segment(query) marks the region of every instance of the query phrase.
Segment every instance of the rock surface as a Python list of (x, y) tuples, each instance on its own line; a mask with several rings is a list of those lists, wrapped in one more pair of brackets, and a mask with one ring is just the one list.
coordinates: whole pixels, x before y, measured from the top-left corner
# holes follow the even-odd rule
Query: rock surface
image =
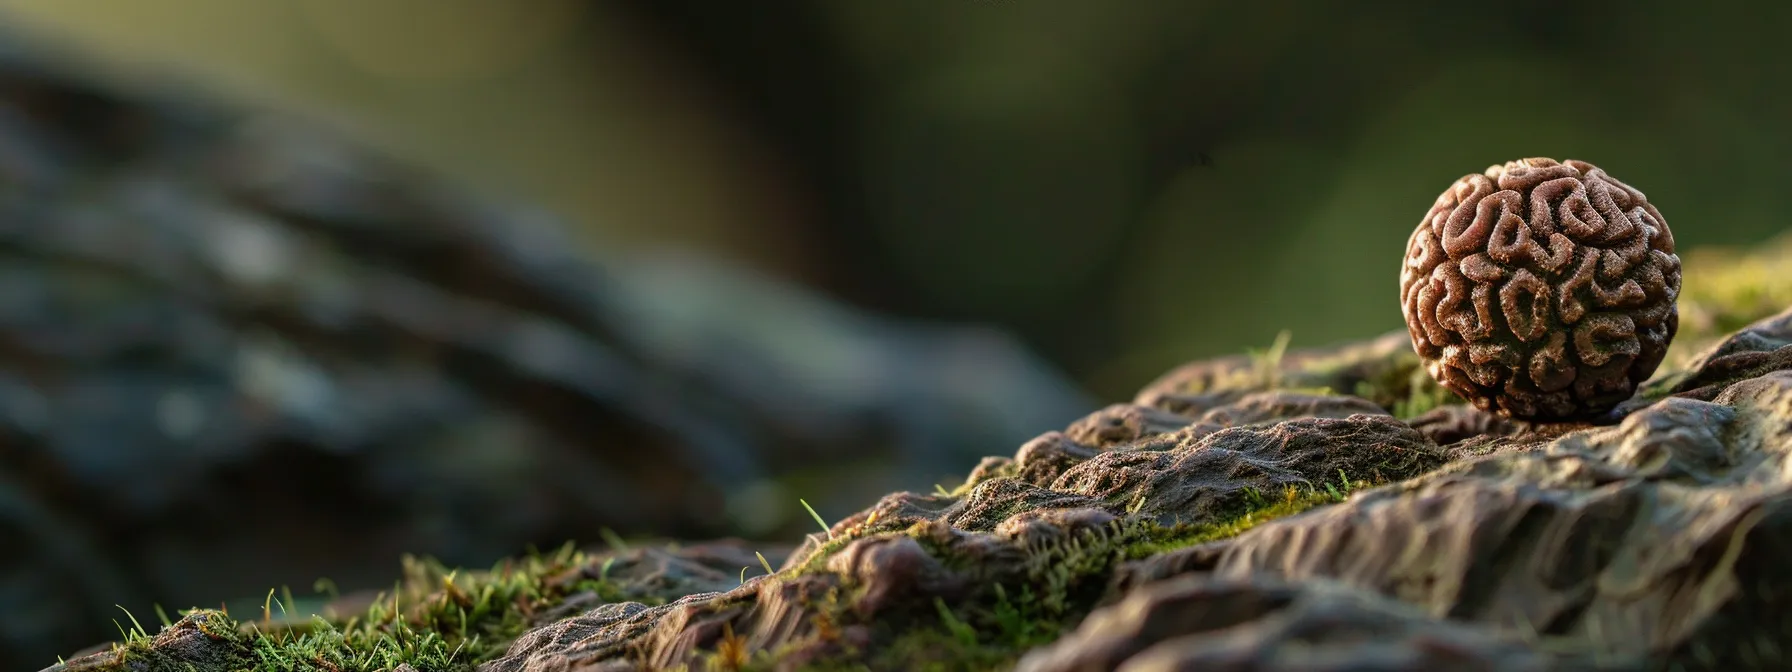
[[(1780, 570), (1792, 557), (1792, 310), (1744, 329), (1712, 349), (1662, 398), (1636, 407), (1616, 425), (1524, 432), (1484, 420), (1441, 421), (1436, 410), (1412, 419), (1415, 425), (1451, 424), (1451, 432), (1426, 434), (1356, 398), (1204, 386), (1226, 362), (1188, 368), (1145, 394), (1156, 406), (1116, 405), (1026, 444), (1012, 457), (986, 460), (959, 495), (894, 494), (797, 550), (779, 578), (762, 578), (722, 594), (692, 595), (658, 608), (612, 605), (538, 630), (480, 669), (495, 672), (564, 669), (572, 660), (663, 667), (702, 662), (729, 637), (743, 637), (748, 650), (775, 651), (778, 669), (816, 661), (853, 661), (888, 670), (925, 661), (972, 668), (970, 659), (897, 662), (880, 654), (901, 646), (903, 627), (924, 627), (930, 601), (969, 611), (991, 603), (989, 586), (1039, 591), (1029, 618), (1069, 624), (1093, 605), (1106, 604), (1057, 641), (1035, 647), (1018, 661), (1020, 670), (1199, 669), (1274, 670), (1355, 669), (1768, 669), (1787, 662), (1792, 584)], [(1221, 519), (1247, 507), (1242, 493), (1322, 484), (1338, 469), (1388, 482), (1340, 501), (1257, 525), (1232, 537), (1139, 553), (1158, 529)], [(1366, 354), (1399, 356), (1373, 344), (1330, 353), (1347, 361), (1328, 376), (1348, 378)], [(1008, 637), (998, 619), (965, 643)], [(1323, 359), (1313, 353), (1289, 359), (1295, 367)]]
[(1314, 671), (1375, 670), (1549, 670), (1552, 660), (1516, 638), (1428, 616), (1423, 611), (1374, 594), (1322, 580), (1282, 582), (1260, 577), (1232, 581), (1194, 574), (1148, 584), (1128, 593), (1122, 601), (1091, 614), (1082, 627), (1056, 644), (1025, 656), (1016, 669), (1022, 672), (1182, 669), (1207, 671), (1298, 670)]
[[(1337, 348), (1218, 360), (1184, 367), (1147, 387), (1135, 403), (1110, 406), (1023, 444), (1012, 456), (986, 458), (956, 491), (892, 494), (788, 551), (775, 574), (743, 570), (760, 560), (738, 542), (597, 554), (547, 586), (602, 576), (614, 583), (600, 591), (560, 590), (559, 606), (533, 615), (527, 632), (463, 665), (485, 672), (668, 669), (1373, 670), (1777, 669), (1792, 662), (1792, 581), (1784, 572), (1792, 550), (1792, 309), (1723, 338), (1620, 408), (1623, 417), (1606, 424), (1541, 425), (1505, 422), (1435, 393), (1416, 372), (1418, 357), (1395, 346), (1402, 334)], [(195, 612), (150, 643), (76, 660), (61, 669), (107, 669), (163, 655), (199, 664), (211, 650), (177, 655), (183, 634), (215, 614)]]

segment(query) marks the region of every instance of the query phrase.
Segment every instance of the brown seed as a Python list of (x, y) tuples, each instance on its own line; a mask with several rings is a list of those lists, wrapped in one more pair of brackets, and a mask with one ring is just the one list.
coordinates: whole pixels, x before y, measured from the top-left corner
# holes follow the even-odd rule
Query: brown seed
[(1563, 420), (1601, 414), (1627, 398), (1657, 369), (1677, 329), (1681, 266), (1667, 222), (1643, 194), (1584, 161), (1528, 157), (1460, 178), (1438, 198), (1410, 237), (1400, 279), (1402, 308), (1416, 351), (1437, 382), (1482, 409), (1525, 420)]

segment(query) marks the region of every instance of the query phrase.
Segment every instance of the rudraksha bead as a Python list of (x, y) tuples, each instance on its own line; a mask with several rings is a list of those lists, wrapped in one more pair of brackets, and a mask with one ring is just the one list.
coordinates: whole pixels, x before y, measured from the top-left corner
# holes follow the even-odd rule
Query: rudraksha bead
[(1657, 369), (1677, 329), (1681, 266), (1667, 222), (1643, 194), (1585, 161), (1530, 158), (1491, 167), (1483, 173), (1464, 176), (1439, 197), (1409, 239), (1400, 281), (1403, 312), (1416, 350), (1433, 379), (1477, 406), (1519, 420), (1565, 420), (1601, 414), (1629, 397)]

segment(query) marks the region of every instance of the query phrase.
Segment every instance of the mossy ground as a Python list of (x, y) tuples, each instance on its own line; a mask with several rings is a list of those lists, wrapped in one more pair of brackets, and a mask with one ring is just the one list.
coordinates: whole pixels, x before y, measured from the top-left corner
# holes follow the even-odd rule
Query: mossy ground
[[(544, 613), (575, 593), (593, 591), (607, 601), (632, 600), (658, 604), (677, 596), (638, 594), (602, 577), (602, 560), (570, 546), (553, 555), (534, 555), (481, 572), (460, 573), (428, 560), (407, 560), (404, 581), (358, 614), (299, 617), (285, 610), (294, 600), (289, 593), (270, 592), (261, 613), (245, 620), (215, 609), (189, 610), (179, 616), (198, 625), (212, 641), (214, 668), (283, 672), (377, 672), (407, 664), (419, 672), (466, 670), (497, 656)], [(953, 605), (937, 601), (918, 610), (879, 619), (878, 648), (870, 652), (845, 651), (838, 658), (814, 661), (805, 670), (905, 669), (932, 670), (981, 670), (1006, 668), (1028, 649), (1053, 641), (1107, 597), (1107, 580), (1118, 563), (1238, 534), (1262, 522), (1333, 503), (1370, 483), (1341, 479), (1322, 488), (1254, 495), (1239, 515), (1212, 523), (1163, 526), (1147, 521), (1117, 522), (1109, 527), (1029, 550), (1026, 576), (995, 584)], [(85, 670), (188, 671), (191, 660), (176, 660), (154, 645), (156, 637), (127, 614), (117, 658)], [(742, 640), (729, 634), (708, 656), (703, 668), (715, 670), (771, 670), (781, 651), (747, 651)], [(840, 607), (846, 600), (831, 600), (816, 618), (843, 625), (853, 619)], [(815, 553), (819, 559), (845, 545), (851, 537), (844, 535)], [(596, 564), (600, 578), (564, 580)], [(824, 571), (817, 562), (790, 572)]]
[[(210, 647), (221, 668), (277, 672), (376, 672), (407, 664), (421, 672), (469, 669), (476, 663), (494, 657), (537, 620), (536, 616), (574, 594), (590, 590), (607, 600), (661, 601), (656, 595), (629, 595), (624, 588), (603, 578), (563, 580), (594, 562), (592, 556), (569, 545), (553, 555), (535, 554), (479, 572), (453, 571), (432, 560), (406, 558), (403, 579), (391, 592), (379, 594), (363, 612), (347, 615), (330, 614), (301, 617), (286, 609), (296, 601), (289, 591), (270, 592), (257, 619), (240, 619), (222, 610), (200, 609), (180, 613), (184, 622), (195, 623), (212, 642)], [(146, 672), (192, 670), (191, 661), (169, 659), (134, 615), (126, 614), (130, 628), (121, 627), (122, 641), (113, 648), (121, 654), (102, 665), (78, 668), (97, 670), (130, 669)], [(174, 624), (162, 617), (164, 629)]]
[[(878, 644), (873, 651), (842, 650), (837, 656), (808, 663), (800, 669), (812, 672), (856, 670), (916, 670), (945, 672), (1010, 668), (1028, 650), (1052, 642), (1074, 627), (1095, 607), (1113, 598), (1111, 579), (1118, 564), (1234, 536), (1265, 522), (1342, 501), (1352, 493), (1379, 484), (1340, 475), (1337, 482), (1306, 489), (1291, 486), (1278, 493), (1253, 493), (1241, 511), (1220, 521), (1165, 526), (1141, 519), (1118, 521), (1105, 528), (1087, 531), (1065, 540), (1028, 549), (1023, 576), (1008, 576), (952, 604), (939, 600), (905, 614), (880, 614), (875, 625)], [(781, 651), (749, 653), (738, 643), (726, 637), (696, 670), (758, 671), (775, 669)], [(833, 627), (855, 620), (843, 609), (824, 610), (818, 617)], [(845, 544), (840, 537), (795, 572), (821, 571), (820, 557)], [(937, 556), (951, 553), (949, 547), (925, 545)], [(846, 603), (837, 599), (826, 606), (838, 607)]]
[(1409, 349), (1378, 355), (1347, 350), (1330, 357), (1317, 358), (1294, 365), (1284, 362), (1292, 335), (1284, 330), (1268, 349), (1247, 351), (1252, 365), (1230, 377), (1219, 380), (1210, 389), (1190, 391), (1214, 391), (1224, 389), (1255, 390), (1278, 390), (1326, 395), (1347, 394), (1365, 399), (1380, 406), (1400, 420), (1411, 419), (1440, 406), (1464, 403), (1462, 399), (1439, 384), (1424, 370), (1418, 356)]
[[(356, 614), (296, 618), (285, 610), (295, 603), (289, 594), (270, 594), (259, 618), (237, 619), (217, 610), (192, 610), (181, 615), (212, 640), (223, 661), (209, 669), (335, 672), (389, 670), (405, 664), (421, 672), (465, 670), (501, 654), (511, 641), (572, 594), (590, 591), (605, 599), (660, 603), (679, 596), (636, 591), (604, 577), (602, 559), (569, 547), (554, 555), (535, 555), (485, 571), (460, 573), (425, 560), (407, 562), (404, 581)], [(1135, 519), (1031, 550), (1026, 575), (995, 582), (957, 603), (936, 602), (879, 620), (878, 648), (811, 662), (807, 669), (981, 670), (1007, 667), (1028, 649), (1055, 640), (1111, 595), (1108, 580), (1118, 563), (1236, 535), (1263, 522), (1333, 503), (1372, 483), (1344, 479), (1313, 489), (1256, 494), (1234, 515), (1208, 523), (1163, 526)], [(1729, 332), (1792, 305), (1792, 240), (1791, 236), (1752, 251), (1701, 251), (1688, 255), (1681, 300), (1682, 330), (1664, 367), (1668, 378), (1696, 352)], [(1368, 399), (1404, 419), (1459, 400), (1429, 379), (1410, 352), (1381, 357), (1310, 361), (1298, 367), (1283, 366), (1288, 341), (1285, 335), (1267, 350), (1252, 353), (1250, 367), (1216, 386), (1351, 394)], [(196, 670), (153, 646), (154, 637), (128, 614), (118, 657), (79, 669)], [(781, 651), (749, 651), (743, 638), (727, 633), (702, 666), (714, 670), (769, 670)], [(824, 634), (852, 620), (837, 593), (820, 606), (817, 627)], [(825, 558), (861, 535), (846, 534), (822, 544), (809, 561), (786, 573), (825, 571)], [(963, 496), (974, 482), (940, 491), (942, 497)]]
[(1792, 304), (1792, 234), (1786, 234), (1760, 245), (1747, 248), (1707, 247), (1683, 253), (1683, 280), (1678, 305), (1680, 319), (1678, 331), (1656, 376), (1642, 387), (1638, 394), (1647, 399), (1657, 399), (1665, 395), (1679, 381), (1694, 358), (1729, 335), (1759, 320), (1778, 314)]
[[(1792, 235), (1786, 235), (1762, 245), (1747, 249), (1725, 248), (1703, 248), (1685, 253), (1683, 260), (1683, 283), (1679, 303), (1681, 317), (1680, 332), (1675, 341), (1675, 353), (1688, 355), (1708, 341), (1732, 333), (1757, 320), (1779, 313), (1792, 303)], [(1668, 365), (1682, 363), (1670, 358)]]

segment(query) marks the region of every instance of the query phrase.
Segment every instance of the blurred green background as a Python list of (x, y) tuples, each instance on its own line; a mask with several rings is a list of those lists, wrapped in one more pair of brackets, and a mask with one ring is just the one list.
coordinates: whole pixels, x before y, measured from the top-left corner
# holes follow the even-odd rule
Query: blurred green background
[(1734, 11), (1685, 3), (1515, 2), (1495, 4), (1023, 0), (930, 0), (913, 2), (642, 0), (257, 0), (2, 0), (0, 7), (20, 25), (93, 51), (135, 82), (170, 76), (309, 111), (398, 154), (569, 214), (604, 255), (660, 246), (699, 248), (808, 285), (846, 302), (894, 314), (1010, 327), (1103, 398), (1121, 398), (1176, 362), (1265, 344), (1287, 327), (1297, 347), (1371, 335), (1399, 326), (1395, 273), (1407, 233), (1440, 191), (1459, 175), (1522, 156), (1589, 159), (1643, 190), (1663, 210), (1682, 246), (1749, 243), (1779, 231), (1789, 144), (1787, 5), (1758, 3)]

